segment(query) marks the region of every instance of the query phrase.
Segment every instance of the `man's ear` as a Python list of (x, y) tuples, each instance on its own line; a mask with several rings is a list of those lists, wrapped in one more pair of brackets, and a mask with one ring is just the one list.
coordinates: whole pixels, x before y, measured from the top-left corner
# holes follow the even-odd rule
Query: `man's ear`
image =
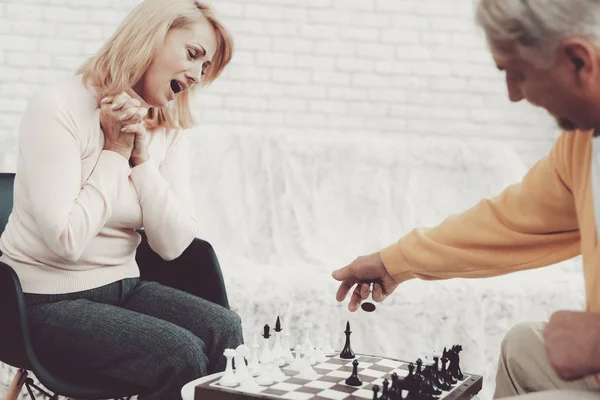
[(571, 38), (562, 42), (559, 47), (559, 56), (563, 61), (568, 73), (573, 76), (577, 83), (582, 84), (595, 79), (599, 72), (598, 53), (597, 49), (588, 41), (582, 38)]

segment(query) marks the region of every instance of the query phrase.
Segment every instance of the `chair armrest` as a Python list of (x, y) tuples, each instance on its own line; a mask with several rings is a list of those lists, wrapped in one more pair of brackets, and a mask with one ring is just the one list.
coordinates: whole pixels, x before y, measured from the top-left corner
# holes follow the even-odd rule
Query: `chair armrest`
[(177, 259), (170, 261), (165, 261), (150, 248), (146, 235), (143, 231), (138, 231), (143, 238), (137, 250), (136, 260), (140, 269), (140, 279), (148, 281), (152, 281), (181, 290), (228, 308), (229, 304), (221, 269), (216, 255), (212, 246), (207, 241), (195, 238), (188, 248)]

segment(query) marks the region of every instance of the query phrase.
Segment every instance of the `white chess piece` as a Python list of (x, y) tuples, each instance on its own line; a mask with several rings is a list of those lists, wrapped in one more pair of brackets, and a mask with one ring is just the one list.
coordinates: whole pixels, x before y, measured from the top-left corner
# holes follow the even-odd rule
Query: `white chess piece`
[(272, 366), (270, 373), (271, 378), (276, 382), (280, 382), (286, 379), (286, 375), (283, 373), (278, 365), (274, 363), (269, 364)]
[(289, 364), (290, 363), (294, 360), (294, 357), (291, 351), (290, 338), (291, 335), (288, 329), (285, 329), (284, 331), (282, 343), (283, 351), (283, 358), (285, 362)]
[(251, 380), (251, 375), (245, 362), (245, 358), (248, 357), (250, 350), (246, 345), (242, 344), (236, 348), (235, 363), (235, 377), (238, 383), (242, 384), (243, 383), (250, 378)]
[(304, 366), (304, 362), (301, 358), (301, 346), (297, 345), (295, 349), (295, 357), (290, 364), (288, 368), (294, 371), (298, 372), (302, 370)]
[(273, 380), (271, 377), (272, 363), (265, 363), (260, 365), (260, 373), (256, 380), (257, 385), (266, 386), (273, 384)]
[(298, 373), (300, 374), (296, 375), (294, 376), (301, 379), (311, 380), (314, 380), (318, 378), (319, 375), (317, 373), (312, 367), (309, 362), (306, 362), (304, 368)]
[(281, 343), (281, 332), (279, 332), (275, 331), (275, 339), (273, 347), (271, 351), (271, 352), (273, 359), (277, 360), (283, 357), (283, 349)]
[(305, 322), (303, 326), (304, 331), (303, 334), (303, 339), (301, 344), (302, 348), (302, 353), (304, 354), (311, 353), (313, 349), (313, 346), (310, 339), (310, 329), (312, 329), (313, 325), (309, 322)]
[(317, 341), (317, 345), (313, 354), (312, 355), (312, 359), (319, 363), (321, 363), (327, 361), (327, 358), (325, 353), (323, 350), (323, 340), (324, 339), (320, 338)]
[(252, 353), (250, 364), (249, 363), (248, 367), (252, 376), (255, 377), (259, 375), (260, 374), (259, 353), (259, 347), (257, 338), (257, 334), (254, 334), (253, 339), (253, 341), (251, 345)]
[(325, 354), (327, 357), (331, 357), (335, 355), (335, 350), (332, 348), (331, 343), (331, 336), (329, 332), (326, 333), (326, 338), (324, 348), (323, 350)]
[(269, 337), (264, 337), (264, 334), (263, 337), (264, 338), (261, 353), (259, 360), (260, 363), (263, 364), (269, 363), (273, 361), (273, 357), (271, 352), (270, 347)]
[(224, 372), (219, 381), (219, 384), (222, 386), (229, 387), (236, 386), (238, 383), (234, 374), (232, 362), (234, 355), (235, 357), (236, 351), (233, 349), (225, 349), (224, 355), (227, 359), (226, 368)]
[(283, 357), (284, 353), (281, 341), (281, 332), (279, 332), (275, 331), (275, 342), (271, 351), (271, 352), (273, 359), (274, 364), (278, 366), (282, 366), (285, 365), (285, 361)]

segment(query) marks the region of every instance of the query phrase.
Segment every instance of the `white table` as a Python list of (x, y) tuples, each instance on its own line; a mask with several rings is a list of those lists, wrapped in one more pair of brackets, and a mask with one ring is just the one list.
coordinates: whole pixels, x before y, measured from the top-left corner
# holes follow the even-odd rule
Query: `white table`
[(183, 386), (181, 390), (181, 394), (182, 400), (194, 400), (194, 396), (195, 388), (197, 385), (213, 379), (222, 375), (223, 371), (218, 373), (214, 374), (203, 377), (190, 382)]

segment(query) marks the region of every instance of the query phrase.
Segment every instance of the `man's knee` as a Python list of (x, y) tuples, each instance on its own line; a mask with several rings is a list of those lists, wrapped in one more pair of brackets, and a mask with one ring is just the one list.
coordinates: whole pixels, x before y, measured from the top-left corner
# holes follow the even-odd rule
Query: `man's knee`
[(541, 335), (544, 323), (522, 323), (513, 327), (505, 336), (502, 342), (502, 355), (508, 364), (513, 366), (517, 366), (524, 361), (539, 357), (541, 349), (543, 351), (543, 343)]

